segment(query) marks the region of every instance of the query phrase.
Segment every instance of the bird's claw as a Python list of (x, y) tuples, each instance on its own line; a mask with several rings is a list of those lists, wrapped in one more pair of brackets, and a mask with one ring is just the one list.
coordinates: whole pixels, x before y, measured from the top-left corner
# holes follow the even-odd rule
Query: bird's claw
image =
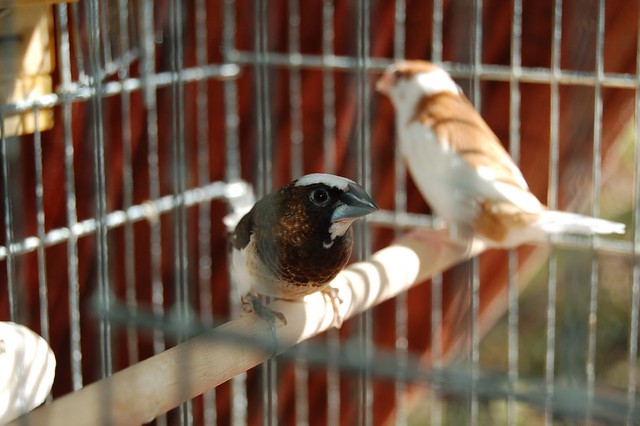
[(343, 303), (343, 300), (339, 296), (339, 289), (329, 286), (322, 290), (323, 296), (328, 299), (332, 306), (333, 310), (333, 318), (332, 325), (336, 328), (341, 328), (344, 321), (341, 314), (339, 310), (339, 305)]
[(265, 305), (257, 294), (250, 293), (240, 298), (245, 312), (252, 312), (272, 326), (275, 326), (276, 320), (281, 322), (283, 326), (288, 324), (285, 315), (281, 312), (270, 309), (267, 305)]

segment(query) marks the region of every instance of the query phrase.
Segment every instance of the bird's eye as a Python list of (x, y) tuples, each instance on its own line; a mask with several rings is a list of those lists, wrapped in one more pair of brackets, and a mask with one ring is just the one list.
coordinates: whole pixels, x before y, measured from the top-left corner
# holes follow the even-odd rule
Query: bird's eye
[(317, 189), (313, 191), (312, 191), (310, 195), (310, 198), (313, 203), (319, 206), (325, 206), (329, 201), (329, 194), (326, 190), (322, 189)]

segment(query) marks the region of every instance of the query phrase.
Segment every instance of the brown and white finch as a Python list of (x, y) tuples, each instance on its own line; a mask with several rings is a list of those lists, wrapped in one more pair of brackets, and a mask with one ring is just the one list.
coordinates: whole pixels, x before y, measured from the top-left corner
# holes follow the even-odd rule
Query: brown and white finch
[(231, 236), (232, 254), (232, 264), (238, 283), (238, 288), (244, 308), (271, 322), (276, 317), (286, 324), (284, 315), (266, 308), (260, 301), (259, 294), (282, 299), (296, 300), (315, 292), (325, 290), (330, 282), (348, 264), (353, 246), (353, 231), (350, 227), (354, 221), (377, 210), (375, 203), (362, 187), (347, 178), (326, 174), (310, 174), (296, 180), (259, 200), (247, 214), (242, 217)]
[(446, 71), (428, 62), (407, 60), (389, 66), (377, 83), (376, 89), (390, 98), (395, 110), (396, 124), (401, 153), (418, 188), (435, 213), (447, 221), (453, 239), (468, 243), (475, 236), (489, 247), (514, 247), (522, 243), (545, 240), (549, 234), (562, 233), (595, 234), (624, 233), (626, 227), (622, 224), (572, 213), (551, 210), (541, 203), (530, 190), (522, 174), (496, 136)]

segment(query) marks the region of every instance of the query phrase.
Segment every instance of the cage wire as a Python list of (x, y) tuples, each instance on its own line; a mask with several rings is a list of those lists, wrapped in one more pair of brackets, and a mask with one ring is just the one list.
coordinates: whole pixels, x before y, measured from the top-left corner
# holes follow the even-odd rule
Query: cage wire
[[(391, 106), (372, 89), (385, 66), (403, 58), (429, 59), (449, 71), (508, 148), (537, 195), (551, 207), (622, 220), (628, 229), (624, 238), (556, 236), (551, 245), (484, 254), (346, 322), (342, 329), (326, 332), (154, 419), (156, 424), (480, 424), (637, 423), (639, 270), (636, 253), (640, 215), (636, 142), (640, 131), (640, 51), (637, 2), (548, 0), (543, 2), (364, 0), (354, 2), (282, 0), (110, 1), (85, 0), (44, 6), (52, 16), (53, 92), (0, 103), (3, 218), (0, 253), (0, 319), (28, 325), (50, 343), (58, 364), (49, 406), (61, 398), (242, 314), (230, 275), (222, 219), (231, 204), (254, 190), (259, 197), (303, 174), (320, 171), (353, 177), (375, 197), (382, 211), (357, 226), (356, 260), (363, 260), (412, 228), (438, 228), (409, 178), (396, 146)], [(8, 133), (7, 118), (32, 113), (34, 132)], [(53, 111), (52, 128), (41, 128), (41, 111)], [(0, 2), (7, 23), (16, 9), (13, 3)], [(178, 379), (172, 392), (187, 394), (190, 382)], [(241, 342), (269, 350), (267, 339)], [(15, 51), (2, 48), (2, 61), (14, 60)], [(103, 409), (100, 417), (108, 424), (113, 414)], [(191, 359), (185, 356), (180, 365), (187, 370)]]

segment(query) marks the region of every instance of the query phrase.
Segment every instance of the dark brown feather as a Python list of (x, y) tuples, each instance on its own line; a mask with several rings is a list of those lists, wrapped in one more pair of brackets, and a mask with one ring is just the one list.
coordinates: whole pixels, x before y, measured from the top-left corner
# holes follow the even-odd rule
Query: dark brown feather
[(505, 240), (511, 230), (515, 228), (524, 228), (537, 220), (539, 214), (524, 212), (516, 206), (510, 203), (487, 200), (479, 203), (479, 213), (474, 224), (474, 228), (475, 232), (485, 237), (497, 242), (501, 242)]
[[(321, 208), (310, 202), (308, 194), (318, 185), (298, 186), (290, 184), (273, 193), (267, 195), (257, 202), (250, 212), (242, 218), (234, 234), (233, 244), (236, 249), (242, 249), (249, 243), (251, 235), (254, 235), (257, 254), (260, 260), (274, 277), (296, 286), (307, 285), (318, 288), (331, 281), (349, 261), (353, 245), (353, 232), (350, 228), (343, 237), (337, 237), (329, 249), (322, 246), (330, 241), (329, 231), (333, 206)], [(332, 198), (337, 202), (339, 189), (333, 188)]]

